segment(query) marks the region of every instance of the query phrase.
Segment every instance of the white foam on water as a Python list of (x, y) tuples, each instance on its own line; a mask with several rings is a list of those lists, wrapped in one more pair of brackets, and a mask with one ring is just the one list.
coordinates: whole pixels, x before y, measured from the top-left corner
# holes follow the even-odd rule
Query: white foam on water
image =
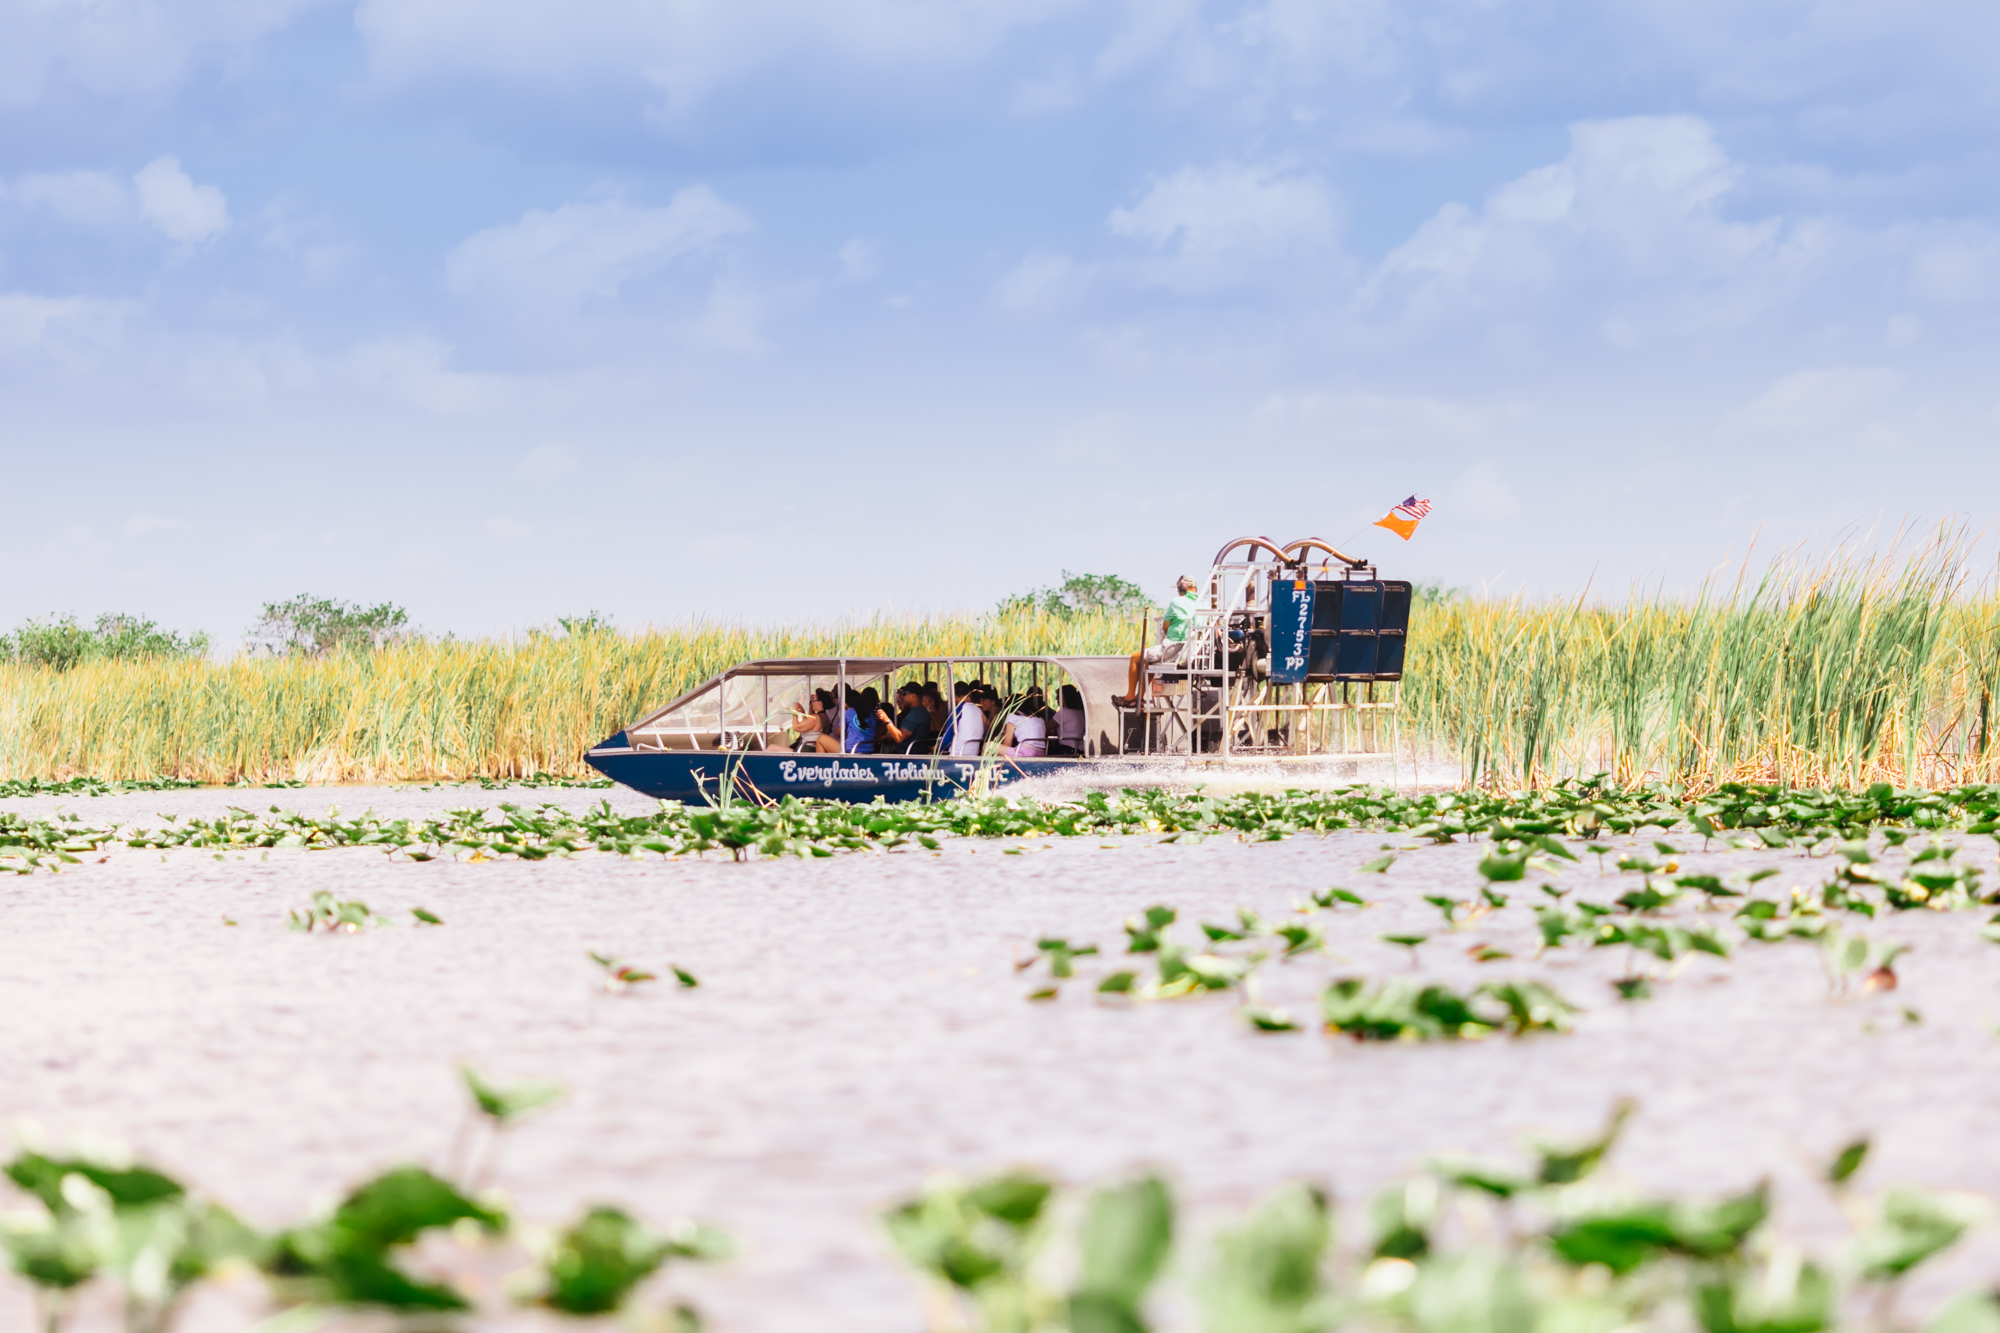
[(1462, 766), (1452, 762), (1391, 763), (1386, 760), (1269, 763), (1155, 758), (1142, 761), (1081, 765), (1057, 775), (1024, 779), (1009, 783), (1002, 792), (1009, 797), (1045, 801), (1075, 801), (1093, 792), (1111, 792), (1126, 788), (1184, 794), (1199, 789), (1212, 795), (1233, 795), (1238, 793), (1331, 790), (1359, 785), (1390, 787), (1403, 793), (1460, 786), (1465, 775)]

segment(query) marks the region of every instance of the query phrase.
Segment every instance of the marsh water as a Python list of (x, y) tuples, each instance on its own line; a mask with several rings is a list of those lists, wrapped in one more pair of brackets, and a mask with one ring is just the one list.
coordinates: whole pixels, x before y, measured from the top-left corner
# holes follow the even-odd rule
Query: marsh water
[[(2000, 947), (1979, 937), (1976, 916), (1911, 913), (1859, 925), (1910, 944), (1897, 990), (1836, 998), (1811, 944), (1744, 946), (1731, 961), (1702, 957), (1642, 1003), (1620, 1002), (1608, 983), (1628, 965), (1622, 949), (1535, 954), (1534, 889), (1517, 883), (1512, 905), (1448, 933), (1425, 893), (1475, 897), (1480, 849), (1370, 832), (1266, 842), (1160, 837), (947, 841), (943, 848), (776, 861), (571, 859), (412, 862), (371, 850), (226, 853), (114, 851), (63, 871), (0, 880), (0, 1119), (31, 1119), (50, 1137), (110, 1136), (264, 1225), (298, 1220), (368, 1174), (403, 1160), (441, 1164), (463, 1111), (460, 1061), (500, 1079), (559, 1077), (569, 1098), (508, 1136), (495, 1178), (520, 1216), (557, 1224), (592, 1202), (616, 1202), (656, 1221), (699, 1215), (736, 1233), (742, 1254), (719, 1268), (674, 1270), (665, 1288), (700, 1304), (716, 1330), (914, 1333), (925, 1325), (919, 1287), (890, 1254), (875, 1217), (934, 1173), (1033, 1165), (1079, 1184), (1148, 1165), (1168, 1170), (1197, 1233), (1289, 1178), (1323, 1180), (1348, 1207), (1443, 1149), (1505, 1155), (1529, 1135), (1587, 1132), (1622, 1095), (1640, 1106), (1613, 1163), (1636, 1186), (1696, 1193), (1778, 1181), (1781, 1232), (1817, 1246), (1843, 1235), (1835, 1209), (1811, 1183), (1821, 1159), (1860, 1133), (1876, 1136), (1868, 1180), (1976, 1190), (2000, 1199)], [(1264, 965), (1257, 998), (1308, 1018), (1334, 975), (1541, 976), (1585, 1008), (1572, 1035), (1417, 1045), (1250, 1031), (1226, 995), (1133, 1005), (1096, 1003), (1085, 975), (1045, 1002), (1015, 965), (1051, 934), (1122, 951), (1121, 921), (1155, 902), (1180, 908), (1183, 933), (1247, 907), (1274, 918), (1331, 883), (1355, 888), (1372, 906), (1320, 914), (1332, 953)], [(0, 808), (130, 823), (233, 806), (408, 814), (505, 800), (652, 808), (630, 793), (343, 789), (12, 799)], [(446, 922), (330, 937), (285, 928), (317, 889), (404, 921), (420, 905)], [(1699, 837), (1678, 835), (1683, 870), (1779, 868), (1760, 893), (1826, 880), (1827, 863), (1791, 852), (1702, 852)], [(202, 1294), (183, 1333), (238, 1333), (263, 1313), (249, 1282)], [(589, 951), (694, 972), (702, 985), (605, 993)], [(1911, 1306), (1990, 1274), (2000, 1250), (1983, 1236), (1938, 1268)], [(1587, 858), (1558, 881), (1609, 898), (1614, 881)], [(0, 1285), (0, 1328), (26, 1326), (25, 1288)], [(1992, 840), (1967, 837), (1962, 854), (1993, 874)], [(1385, 875), (1358, 871), (1386, 844), (1403, 850)], [(1415, 956), (1379, 935), (1429, 933)], [(103, 1307), (77, 1327), (113, 1327)], [(1476, 963), (1482, 943), (1514, 956)]]

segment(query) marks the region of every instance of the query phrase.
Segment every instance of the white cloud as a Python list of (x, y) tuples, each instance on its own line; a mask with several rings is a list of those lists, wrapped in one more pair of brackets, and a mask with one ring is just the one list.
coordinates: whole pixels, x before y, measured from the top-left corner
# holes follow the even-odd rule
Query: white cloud
[(89, 0), (78, 3), (51, 3), (47, 0), (0, 0), (0, 106), (31, 106), (54, 92), (79, 92), (93, 97), (153, 99), (172, 92), (204, 61), (240, 66), (258, 40), (323, 0)]
[(1160, 256), (1139, 265), (1141, 280), (1184, 293), (1212, 291), (1284, 264), (1294, 278), (1302, 266), (1317, 266), (1338, 253), (1339, 208), (1331, 187), (1317, 178), (1266, 165), (1225, 164), (1210, 168), (1185, 167), (1156, 183), (1135, 206), (1115, 210), (1106, 222), (1113, 233), (1149, 244)]
[(497, 406), (504, 383), (496, 376), (455, 371), (448, 367), (450, 348), (436, 339), (420, 333), (379, 339), (357, 345), (346, 354), (344, 368), (348, 379), (361, 388), (403, 398), (431, 412), (447, 415)]
[(1455, 328), (1514, 329), (1545, 315), (1588, 329), (1615, 346), (1632, 347), (1656, 336), (1741, 320), (1805, 289), (1828, 239), (1824, 231), (1772, 217), (1744, 223), (1724, 216), (1718, 205), (1740, 174), (1705, 121), (1674, 115), (1572, 125), (1570, 152), (1561, 161), (1526, 173), (1491, 193), (1480, 208), (1449, 203), (1383, 260), (1363, 290), (1364, 302), (1393, 317)]
[(881, 273), (881, 260), (879, 247), (875, 242), (856, 236), (840, 246), (837, 256), (842, 266), (842, 277), (850, 281), (863, 282), (871, 280)]
[(34, 352), (47, 353), (68, 361), (114, 342), (137, 309), (132, 303), (74, 296), (50, 297), (19, 293), (0, 293), (0, 355), (18, 355)]
[(1942, 305), (1963, 305), (1989, 302), (2000, 295), (2000, 234), (1989, 222), (1931, 224), (1920, 228), (1911, 241), (1907, 269), (1907, 284), (1913, 296)]
[(66, 222), (95, 227), (106, 227), (131, 217), (132, 203), (124, 182), (111, 174), (101, 171), (78, 170), (59, 174), (35, 174), (18, 178), (9, 192), (17, 201), (44, 209)]
[(746, 353), (758, 352), (765, 349), (762, 326), (770, 302), (765, 293), (751, 285), (724, 277), (713, 282), (698, 314), (679, 328), (681, 338), (692, 345), (711, 351)]
[(1571, 152), (1561, 162), (1531, 171), (1494, 192), (1478, 212), (1450, 203), (1382, 263), (1384, 274), (1464, 280), (1484, 269), (1541, 269), (1551, 244), (1570, 248), (1580, 242), (1595, 251), (1652, 269), (1683, 269), (1690, 258), (1734, 259), (1770, 242), (1772, 224), (1746, 225), (1722, 221), (1713, 207), (1738, 175), (1707, 124), (1694, 117), (1674, 116), (1580, 123), (1571, 128)]
[(683, 188), (665, 208), (636, 207), (616, 198), (526, 212), (519, 221), (475, 233), (447, 256), (446, 275), (453, 292), (490, 299), (525, 312), (573, 314), (588, 304), (614, 302), (626, 284), (727, 238), (753, 229), (750, 216), (722, 201), (705, 184)]
[(226, 199), (218, 187), (195, 184), (172, 154), (155, 159), (132, 177), (139, 194), (141, 215), (171, 240), (184, 245), (198, 245), (226, 231), (230, 225)]
[(798, 67), (823, 80), (830, 73), (870, 75), (897, 71), (929, 80), (940, 71), (978, 61), (999, 49), (1014, 33), (1088, 4), (1075, 0), (858, 0), (835, 7), (820, 0), (578, 0), (521, 0), (500, 4), (461, 0), (360, 0), (355, 19), (377, 74), (392, 82), (471, 77), (563, 89), (588, 86), (591, 81), (640, 81), (655, 93), (657, 117), (671, 125), (691, 113), (720, 88), (752, 76)]
[(1840, 366), (1799, 370), (1779, 378), (1726, 425), (1731, 433), (1759, 434), (1820, 435), (1854, 426), (1859, 418), (1882, 405), (1903, 387), (1904, 376), (1885, 367)]
[(1066, 256), (1035, 251), (1029, 254), (1011, 271), (993, 285), (994, 304), (1004, 313), (1029, 317), (1047, 316), (1072, 307), (1086, 294), (1095, 277), (1096, 266), (1078, 262)]

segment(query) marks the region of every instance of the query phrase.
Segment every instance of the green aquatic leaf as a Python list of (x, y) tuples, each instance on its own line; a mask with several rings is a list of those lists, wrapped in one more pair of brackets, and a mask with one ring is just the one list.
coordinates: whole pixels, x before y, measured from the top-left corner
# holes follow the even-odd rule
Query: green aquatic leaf
[(1898, 1278), (1955, 1243), (1988, 1214), (1984, 1203), (1969, 1197), (1902, 1188), (1890, 1190), (1882, 1197), (1875, 1222), (1854, 1239), (1852, 1260), (1857, 1270), (1871, 1280)]
[(1228, 1333), (1311, 1333), (1332, 1323), (1324, 1263), (1333, 1232), (1326, 1194), (1313, 1185), (1298, 1183), (1281, 1187), (1265, 1198), (1247, 1220), (1220, 1233), (1215, 1240), (1213, 1265), (1198, 1286), (1205, 1328)]
[(1847, 1144), (1835, 1155), (1826, 1168), (1826, 1176), (1829, 1182), (1836, 1185), (1845, 1184), (1864, 1164), (1871, 1147), (1870, 1141), (1866, 1136)]
[(534, 1302), (567, 1314), (582, 1315), (608, 1314), (622, 1307), (634, 1289), (660, 1267), (669, 1253), (669, 1245), (620, 1209), (599, 1206), (588, 1210), (580, 1220), (558, 1234), (546, 1262), (542, 1289)]
[(1535, 1326), (1536, 1310), (1520, 1265), (1506, 1256), (1486, 1251), (1470, 1251), (1437, 1258), (1418, 1266), (1417, 1277), (1407, 1296), (1411, 1320), (1418, 1333), (1529, 1333)]
[(1380, 1191), (1369, 1203), (1368, 1214), (1372, 1238), (1370, 1252), (1376, 1258), (1416, 1259), (1431, 1253), (1431, 1228), (1437, 1221), (1440, 1196), (1436, 1183), (1422, 1176)]
[(1923, 1333), (2000, 1333), (2000, 1296), (1990, 1291), (1975, 1291), (1962, 1294), (1946, 1305), (1932, 1321), (1925, 1326)]
[(1073, 1316), (1080, 1306), (1093, 1307), (1089, 1316), (1099, 1328), (1114, 1327), (1119, 1316), (1127, 1318), (1129, 1327), (1145, 1327), (1139, 1318), (1140, 1307), (1164, 1265), (1171, 1248), (1175, 1207), (1164, 1179), (1148, 1176), (1128, 1183), (1097, 1189), (1090, 1197), (1080, 1238), (1078, 1271), (1070, 1302)]
[(1246, 1006), (1240, 1011), (1248, 1023), (1259, 1031), (1272, 1032), (1291, 1032), (1299, 1029), (1299, 1024), (1283, 1009), (1254, 1006)]
[(1633, 976), (1615, 979), (1610, 983), (1623, 1001), (1638, 1001), (1652, 998), (1654, 993), (1650, 979), (1643, 976)]
[(1025, 1228), (1038, 1218), (1053, 1191), (1053, 1184), (1046, 1178), (1032, 1173), (1016, 1171), (992, 1177), (969, 1188), (965, 1194), (966, 1201), (971, 1207), (1016, 1229)]
[(38, 1287), (58, 1291), (69, 1291), (93, 1279), (105, 1262), (108, 1238), (104, 1227), (92, 1219), (72, 1215), (40, 1218), (0, 1218), (0, 1245), (14, 1271)]
[(499, 1125), (507, 1125), (533, 1112), (554, 1104), (564, 1096), (566, 1090), (563, 1084), (554, 1080), (537, 1080), (502, 1088), (487, 1082), (471, 1065), (461, 1065), (459, 1070), (461, 1077), (479, 1112)]
[(65, 1178), (75, 1176), (102, 1192), (108, 1205), (114, 1208), (136, 1207), (182, 1197), (187, 1192), (179, 1182), (153, 1168), (77, 1156), (62, 1158), (25, 1150), (6, 1165), (5, 1174), (17, 1187), (39, 1200), (51, 1213), (60, 1216), (76, 1211), (63, 1190)]
[(1446, 1183), (1457, 1188), (1475, 1190), (1500, 1199), (1509, 1199), (1532, 1188), (1534, 1183), (1514, 1169), (1501, 1164), (1463, 1157), (1440, 1157), (1432, 1160), (1429, 1166), (1431, 1173)]
[(1483, 983), (1473, 992), (1473, 996), (1496, 1001), (1505, 1011), (1499, 1018), (1483, 1016), (1480, 1020), (1515, 1034), (1543, 1031), (1568, 1032), (1575, 1009), (1559, 993), (1545, 983), (1529, 979), (1518, 979)]
[(1595, 1137), (1572, 1144), (1542, 1144), (1537, 1148), (1538, 1161), (1536, 1177), (1544, 1185), (1563, 1185), (1575, 1183), (1593, 1173), (1613, 1147), (1637, 1107), (1629, 1099), (1622, 1099), (1615, 1104), (1605, 1125)]
[(1693, 1308), (1703, 1333), (1816, 1333), (1834, 1326), (1838, 1305), (1838, 1289), (1825, 1271), (1813, 1263), (1768, 1261), (1752, 1269), (1720, 1269), (1717, 1276), (1695, 1287)]
[(505, 1215), (469, 1200), (456, 1187), (419, 1167), (393, 1168), (352, 1192), (326, 1220), (280, 1233), (264, 1260), (266, 1270), (290, 1300), (440, 1312), (470, 1309), (469, 1300), (448, 1282), (416, 1279), (396, 1266), (395, 1253), (425, 1232), (467, 1222), (496, 1235), (506, 1227)]

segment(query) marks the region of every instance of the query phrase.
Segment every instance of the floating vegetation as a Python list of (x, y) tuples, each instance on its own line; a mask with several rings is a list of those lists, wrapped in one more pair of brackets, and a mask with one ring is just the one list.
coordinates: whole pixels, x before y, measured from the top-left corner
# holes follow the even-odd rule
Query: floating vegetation
[[(520, 1228), (498, 1202), (469, 1184), (412, 1164), (393, 1167), (353, 1189), (323, 1215), (265, 1234), (156, 1169), (108, 1152), (59, 1154), (24, 1143), (3, 1171), (31, 1207), (0, 1213), (0, 1246), (15, 1273), (35, 1287), (43, 1331), (59, 1333), (82, 1291), (95, 1284), (111, 1284), (121, 1293), (126, 1333), (166, 1333), (190, 1290), (227, 1267), (259, 1273), (272, 1303), (298, 1311), (297, 1327), (314, 1327), (340, 1310), (372, 1310), (404, 1319), (479, 1313), (472, 1297), (450, 1281), (407, 1265), (413, 1249), (442, 1242), (514, 1245), (524, 1263), (509, 1282), (521, 1301), (581, 1317), (662, 1318), (669, 1329), (699, 1329), (699, 1313), (680, 1301), (653, 1312), (638, 1288), (671, 1260), (710, 1261), (728, 1257), (734, 1246), (728, 1234), (706, 1224), (684, 1220), (656, 1233), (616, 1206), (597, 1205), (544, 1241), (538, 1228)], [(462, 1070), (476, 1117), (489, 1126), (492, 1140), (482, 1171), (491, 1174), (501, 1132), (515, 1121), (559, 1098), (561, 1086), (542, 1082), (498, 1089), (469, 1069)]]
[[(1137, 1001), (1157, 1001), (1222, 992), (1238, 995), (1242, 1019), (1261, 1032), (1290, 1032), (1302, 1027), (1288, 1012), (1258, 1004), (1251, 989), (1254, 976), (1269, 959), (1289, 960), (1324, 951), (1324, 928), (1310, 920), (1267, 921), (1248, 908), (1238, 908), (1236, 924), (1200, 923), (1201, 943), (1176, 941), (1170, 932), (1180, 916), (1175, 908), (1160, 903), (1126, 920), (1127, 956), (1143, 958), (1149, 967), (1125, 967), (1107, 972), (1094, 983), (1096, 996)], [(1350, 976), (1331, 981), (1322, 998), (1323, 1028), (1365, 1040), (1437, 1040), (1569, 1030), (1573, 1007), (1546, 983), (1530, 979), (1487, 982), (1463, 994), (1445, 985), (1399, 980), (1381, 984)], [(1049, 983), (1029, 992), (1029, 1000), (1055, 999), (1063, 982), (1077, 977), (1076, 960), (1100, 955), (1098, 947), (1058, 937), (1037, 940), (1036, 952), (1015, 966), (1024, 973), (1045, 964)], [(1380, 938), (1414, 950), (1428, 935), (1385, 935)], [(1507, 958), (1505, 951), (1489, 950), (1493, 958)]]
[[(1602, 1167), (1630, 1110), (1622, 1104), (1601, 1133), (1579, 1143), (1535, 1145), (1520, 1163), (1444, 1158), (1368, 1200), (1364, 1226), (1336, 1231), (1333, 1201), (1316, 1183), (1294, 1182), (1274, 1190), (1250, 1214), (1216, 1233), (1206, 1260), (1173, 1260), (1180, 1228), (1171, 1189), (1163, 1176), (1147, 1175), (1090, 1190), (1075, 1210), (1052, 1179), (1022, 1170), (971, 1182), (945, 1176), (883, 1217), (890, 1238), (942, 1307), (932, 1325), (996, 1333), (1147, 1333), (1156, 1305), (1180, 1305), (1191, 1294), (1205, 1328), (1232, 1333), (1324, 1333), (1345, 1327), (1380, 1333), (1503, 1333), (1507, 1330), (1690, 1328), (1705, 1333), (1810, 1333), (1841, 1328), (1847, 1311), (1865, 1305), (1885, 1313), (1915, 1270), (1958, 1243), (1989, 1211), (1983, 1200), (1955, 1194), (1893, 1188), (1869, 1203), (1850, 1197), (1868, 1144), (1849, 1144), (1825, 1167), (1824, 1180), (1854, 1228), (1843, 1248), (1825, 1256), (1806, 1255), (1768, 1234), (1774, 1191), (1767, 1182), (1718, 1198), (1659, 1197), (1622, 1189)], [(2000, 1296), (1976, 1289), (1947, 1304), (1926, 1333), (1982, 1333), (2000, 1325)], [(1185, 1288), (1176, 1300), (1154, 1293), (1170, 1274)]]
[[(526, 1300), (571, 1316), (612, 1316), (626, 1306), (636, 1288), (672, 1259), (714, 1261), (729, 1258), (734, 1250), (732, 1238), (720, 1229), (698, 1222), (684, 1222), (664, 1233), (656, 1233), (619, 1208), (598, 1205), (587, 1210), (577, 1222), (557, 1233), (542, 1260), (537, 1281)], [(668, 1329), (696, 1331), (704, 1326), (694, 1307), (678, 1301), (667, 1310), (665, 1324)]]
[(616, 957), (599, 954), (593, 951), (587, 955), (600, 970), (604, 990), (613, 993), (622, 993), (658, 979), (656, 974), (622, 962)]
[(360, 900), (338, 900), (328, 891), (315, 891), (310, 907), (288, 911), (288, 927), (294, 931), (309, 932), (321, 930), (331, 933), (354, 934), (381, 924), (379, 918)]
[[(1622, 970), (1608, 982), (1622, 1001), (1648, 1000), (1701, 957), (1727, 964), (1744, 943), (1815, 942), (1835, 998), (1897, 989), (1896, 963), (1909, 946), (1838, 922), (1906, 911), (1958, 912), (2000, 901), (1953, 842), (1932, 832), (1918, 840), (1908, 825), (1883, 825), (1880, 852), (1871, 852), (1864, 828), (1842, 842), (1821, 836), (1804, 842), (1835, 847), (1824, 882), (1794, 887), (1785, 901), (1754, 896), (1759, 885), (1780, 872), (1773, 867), (1716, 874), (1678, 871), (1677, 865), (1634, 854), (1619, 861), (1639, 884), (1613, 889), (1609, 902), (1577, 897), (1575, 888), (1541, 884), (1542, 901), (1527, 903), (1541, 941), (1536, 956), (1574, 946), (1624, 950)], [(1242, 1018), (1260, 1031), (1296, 1031), (1303, 1025), (1289, 1013), (1258, 1002), (1253, 979), (1267, 960), (1327, 953), (1327, 929), (1313, 914), (1368, 904), (1349, 890), (1328, 887), (1295, 904), (1293, 916), (1272, 922), (1243, 907), (1232, 921), (1199, 921), (1200, 940), (1175, 939), (1178, 909), (1159, 903), (1124, 920), (1127, 963), (1092, 979), (1099, 998), (1157, 1000), (1222, 991), (1237, 992)], [(1365, 1040), (1430, 1040), (1567, 1030), (1578, 1008), (1540, 979), (1495, 980), (1464, 989), (1420, 979), (1383, 981), (1353, 975), (1333, 982), (1322, 997), (1324, 1027)], [(1414, 973), (1424, 944), (1499, 918), (1515, 901), (1494, 886), (1577, 857), (1553, 836), (1501, 817), (1492, 825), (1490, 850), (1476, 864), (1482, 882), (1475, 896), (1421, 895), (1439, 915), (1436, 931), (1381, 931), (1374, 939), (1406, 950)], [(1046, 980), (1028, 998), (1053, 1000), (1098, 948), (1047, 936), (1019, 969), (1046, 963)], [(1474, 939), (1461, 952), (1476, 964), (1507, 962), (1514, 952), (1489, 940)], [(1709, 805), (1692, 812), (1715, 833), (1732, 826), (1733, 812)], [(1972, 807), (1959, 816), (1962, 826), (1992, 833), (1986, 810)], [(1866, 799), (1924, 809), (1911, 795), (1877, 791)], [(1976, 928), (1983, 939), (2000, 939), (2000, 913)], [(1664, 856), (1675, 848), (1662, 840), (1653, 848)]]
[(1401, 978), (1378, 984), (1353, 976), (1331, 982), (1321, 999), (1325, 1028), (1362, 1041), (1414, 1041), (1476, 1039), (1500, 1033), (1569, 1032), (1574, 1008), (1552, 988), (1534, 979), (1487, 982), (1464, 994), (1440, 983), (1424, 984)]
[(473, 780), (482, 790), (504, 790), (512, 788), (545, 789), (609, 789), (615, 785), (611, 778), (599, 776), (569, 776), (538, 772), (521, 776), (496, 778), (478, 776)]
[(202, 786), (199, 781), (171, 777), (136, 779), (103, 780), (93, 777), (75, 777), (64, 779), (47, 779), (31, 776), (0, 779), (0, 799), (46, 796), (110, 796), (130, 793), (193, 789)]
[[(497, 1168), (506, 1133), (520, 1121), (561, 1101), (568, 1090), (555, 1080), (536, 1080), (505, 1087), (490, 1083), (470, 1065), (461, 1065), (459, 1073), (471, 1100), (449, 1152), (447, 1170), (456, 1177), (475, 1183), (491, 1179)], [(477, 1144), (478, 1127), (484, 1129), (485, 1149), (482, 1155)]]
[[(68, 863), (107, 846), (206, 849), (378, 847), (422, 860), (444, 855), (535, 859), (586, 851), (631, 855), (825, 856), (847, 851), (941, 850), (943, 838), (1194, 834), (1276, 841), (1299, 833), (1362, 829), (1394, 831), (1440, 843), (1484, 837), (1494, 844), (1478, 865), (1487, 886), (1517, 881), (1575, 855), (1561, 840), (1685, 826), (1708, 837), (1734, 830), (1755, 831), (1760, 846), (1796, 846), (1805, 854), (1828, 842), (1851, 844), (1879, 828), (1887, 835), (1952, 831), (1988, 834), (2000, 829), (2000, 784), (1971, 784), (1944, 791), (1900, 791), (1882, 783), (1859, 792), (1734, 784), (1690, 801), (1661, 788), (1615, 789), (1595, 779), (1520, 795), (1468, 792), (1405, 794), (1378, 787), (1217, 795), (1127, 789), (1058, 803), (997, 797), (895, 805), (786, 800), (770, 806), (686, 807), (667, 803), (651, 814), (620, 814), (605, 801), (581, 813), (554, 804), (459, 808), (426, 818), (311, 816), (273, 806), (263, 815), (235, 806), (217, 817), (167, 817), (163, 825), (93, 827), (68, 814), (38, 820), (0, 811), (0, 869), (26, 871)], [(1971, 894), (1977, 877), (1936, 844), (1897, 883), (1900, 908)], [(1855, 859), (1849, 856), (1850, 880), (1861, 886), (1879, 882)], [(1665, 865), (1627, 857), (1629, 868), (1664, 875)], [(1657, 877), (1648, 892), (1674, 894), (1681, 886)]]

